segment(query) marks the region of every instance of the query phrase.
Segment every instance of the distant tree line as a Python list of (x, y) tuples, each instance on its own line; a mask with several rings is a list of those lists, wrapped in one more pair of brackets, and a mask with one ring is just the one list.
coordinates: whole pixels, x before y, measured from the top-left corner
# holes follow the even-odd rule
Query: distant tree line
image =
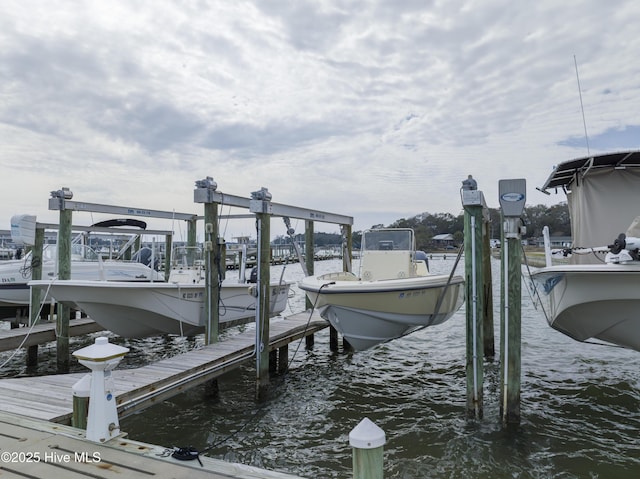
[[(462, 243), (464, 235), (464, 213), (457, 216), (449, 213), (422, 213), (411, 218), (399, 219), (386, 227), (411, 228), (415, 231), (417, 248), (426, 250), (434, 246), (433, 237), (442, 234), (452, 234), (455, 244)], [(523, 236), (523, 239), (541, 238), (544, 226), (548, 226), (552, 236), (570, 236), (571, 232), (568, 206), (566, 201), (553, 206), (539, 205), (525, 207), (522, 217), (523, 223), (526, 227), (526, 232)], [(340, 233), (314, 233), (314, 242), (316, 246), (325, 247), (339, 245), (342, 240)], [(490, 222), (490, 238), (500, 238), (500, 209), (489, 208)], [(353, 241), (354, 247), (359, 247), (362, 231), (353, 232)], [(297, 234), (295, 240), (304, 242), (304, 234)], [(373, 228), (386, 226), (382, 224), (371, 226)], [(287, 243), (282, 237), (278, 237), (282, 243)]]

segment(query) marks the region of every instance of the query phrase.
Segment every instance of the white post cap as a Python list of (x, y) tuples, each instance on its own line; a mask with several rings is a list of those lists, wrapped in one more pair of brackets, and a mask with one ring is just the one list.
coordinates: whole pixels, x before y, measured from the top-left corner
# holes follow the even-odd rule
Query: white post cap
[(349, 442), (351, 447), (362, 449), (373, 449), (384, 445), (386, 441), (385, 432), (370, 420), (365, 417), (349, 434)]
[(90, 395), (92, 376), (91, 374), (86, 374), (78, 381), (72, 386), (72, 390), (73, 396), (82, 397), (89, 397)]

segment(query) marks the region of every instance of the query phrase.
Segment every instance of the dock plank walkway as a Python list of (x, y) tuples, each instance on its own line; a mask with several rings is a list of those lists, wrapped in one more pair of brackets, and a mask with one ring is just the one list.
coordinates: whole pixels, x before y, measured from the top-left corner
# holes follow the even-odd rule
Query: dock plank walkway
[(164, 454), (165, 447), (134, 441), (122, 436), (100, 444), (88, 441), (84, 437), (84, 431), (66, 426), (4, 412), (0, 412), (0, 449), (3, 455), (0, 464), (0, 476), (10, 478), (50, 479), (54, 477), (107, 479), (128, 477), (208, 479), (302, 479), (297, 476), (224, 461), (200, 455), (201, 464), (197, 461), (180, 461)]
[[(3, 330), (0, 331), (0, 352), (11, 350), (21, 347), (28, 347), (56, 341), (56, 321), (43, 321), (37, 323), (29, 333), (29, 327), (25, 327)], [(105, 329), (92, 320), (87, 318), (73, 319), (69, 321), (69, 336), (78, 336), (100, 331)]]
[[(255, 329), (249, 329), (222, 341), (141, 367), (132, 369), (116, 369), (113, 373), (119, 416), (124, 417), (221, 375), (239, 366), (253, 357), (255, 338)], [(73, 409), (72, 386), (90, 370), (85, 373), (62, 374), (33, 377), (0, 379), (0, 410), (63, 424), (70, 424)], [(269, 350), (276, 349), (328, 327), (328, 323), (315, 313), (309, 318), (309, 312), (302, 312), (283, 319), (271, 320)]]

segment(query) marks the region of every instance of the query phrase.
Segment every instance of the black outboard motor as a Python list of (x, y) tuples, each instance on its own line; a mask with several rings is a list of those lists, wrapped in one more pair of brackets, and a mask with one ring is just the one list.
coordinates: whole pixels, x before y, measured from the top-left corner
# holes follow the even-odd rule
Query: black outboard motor
[(250, 276), (248, 282), (251, 283), (257, 283), (258, 279), (258, 267), (256, 266), (254, 266), (251, 270)]
[(132, 260), (133, 261), (141, 263), (147, 266), (152, 268), (157, 271), (159, 270), (160, 262), (157, 256), (154, 259), (154, 263), (152, 267), (151, 260), (153, 255), (152, 249), (148, 247), (143, 247), (133, 255)]
[(426, 252), (419, 250), (418, 249), (415, 253), (415, 260), (418, 261), (424, 261), (427, 267), (427, 270), (429, 270), (428, 256)]

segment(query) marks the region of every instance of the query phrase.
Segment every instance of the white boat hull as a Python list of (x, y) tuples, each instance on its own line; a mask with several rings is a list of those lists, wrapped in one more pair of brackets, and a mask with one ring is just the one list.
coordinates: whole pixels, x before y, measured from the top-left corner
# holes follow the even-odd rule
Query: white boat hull
[[(50, 293), (57, 301), (75, 306), (104, 328), (120, 336), (129, 338), (153, 336), (163, 334), (173, 334), (187, 336), (203, 332), (205, 324), (204, 304), (205, 290), (204, 284), (148, 283), (77, 281), (73, 280), (59, 281), (31, 281), (29, 285), (43, 289), (50, 288)], [(256, 298), (249, 293), (250, 284), (223, 282), (220, 292), (219, 317), (220, 324), (231, 325), (238, 322), (246, 322), (255, 317), (255, 308)], [(272, 316), (280, 313), (286, 308), (290, 284), (271, 284), (270, 311)]]
[(640, 264), (605, 264), (561, 265), (548, 267), (532, 272), (531, 277), (539, 286), (540, 293), (544, 300), (545, 313), (551, 327), (579, 341), (585, 341), (594, 338), (616, 345), (640, 351)]
[(460, 308), (464, 300), (464, 281), (462, 277), (454, 276), (449, 283), (449, 275), (438, 275), (392, 280), (377, 281), (339, 280), (336, 274), (305, 278), (298, 286), (304, 290), (323, 318), (327, 319), (336, 330), (341, 333), (355, 350), (364, 350), (379, 344), (408, 334), (418, 329), (443, 323), (447, 320)]
[[(107, 260), (102, 262), (86, 261), (71, 261), (71, 280), (96, 281), (103, 280), (107, 281), (136, 282), (163, 281), (164, 275), (140, 263)], [(0, 306), (25, 306), (30, 304), (30, 290), (28, 283), (31, 279), (31, 270), (23, 260), (13, 260), (0, 263)], [(42, 268), (42, 280), (51, 280), (56, 276), (55, 269), (56, 265), (52, 262), (44, 262)]]

